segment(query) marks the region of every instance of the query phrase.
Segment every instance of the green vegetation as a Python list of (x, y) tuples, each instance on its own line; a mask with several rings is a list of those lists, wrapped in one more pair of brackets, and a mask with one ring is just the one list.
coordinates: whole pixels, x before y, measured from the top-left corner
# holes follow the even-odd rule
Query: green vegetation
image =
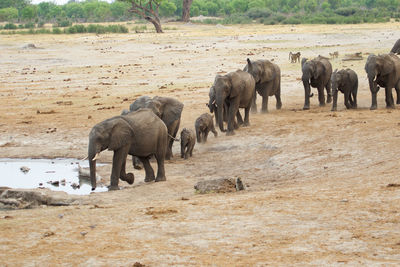
[[(218, 23), (225, 24), (248, 23), (279, 24), (342, 24), (349, 23), (384, 22), (392, 18), (400, 20), (400, 0), (276, 0), (193, 0), (190, 11), (192, 17), (201, 15), (215, 17), (215, 19), (203, 20), (202, 23), (214, 24)], [(71, 27), (72, 23), (86, 23), (137, 20), (139, 16), (128, 10), (132, 7), (130, 0), (117, 0), (113, 3), (109, 3), (98, 0), (88, 0), (80, 2), (71, 1), (64, 5), (59, 5), (49, 2), (43, 2), (37, 5), (30, 4), (30, 0), (0, 0), (0, 20), (9, 24), (2, 27), (6, 29), (15, 30), (9, 23), (16, 23), (24, 25), (32, 22), (36, 27), (40, 27), (45, 23), (51, 23), (56, 27)], [(159, 9), (159, 16), (179, 19), (182, 13), (182, 0), (162, 0)], [(71, 28), (71, 31), (82, 30), (77, 28)], [(25, 28), (33, 28), (31, 24)]]
[[(31, 25), (26, 25), (19, 27), (12, 23), (8, 23), (2, 28), (7, 29), (12, 31), (5, 31), (1, 34), (65, 34), (88, 33), (94, 33), (98, 34), (113, 33), (127, 33), (129, 32), (128, 28), (122, 25), (105, 25), (107, 26), (96, 24), (90, 24), (86, 26), (82, 24), (78, 24), (68, 27), (62, 29), (57, 27), (54, 27), (51, 29), (40, 28), (35, 30), (34, 27), (28, 27)], [(14, 31), (19, 28), (20, 29), (26, 28), (30, 30), (24, 30)]]

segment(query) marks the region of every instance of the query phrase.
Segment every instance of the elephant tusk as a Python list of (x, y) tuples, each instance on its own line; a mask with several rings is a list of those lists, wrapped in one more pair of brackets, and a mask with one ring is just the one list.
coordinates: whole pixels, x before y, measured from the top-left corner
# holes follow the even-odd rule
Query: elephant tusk
[(87, 160), (88, 158), (88, 156), (84, 157), (86, 158), (81, 159), (81, 161)]
[(98, 158), (100, 153), (96, 153), (95, 157), (91, 160), (94, 161)]
[(175, 141), (180, 141), (180, 139), (178, 139), (169, 134), (168, 135), (169, 137)]

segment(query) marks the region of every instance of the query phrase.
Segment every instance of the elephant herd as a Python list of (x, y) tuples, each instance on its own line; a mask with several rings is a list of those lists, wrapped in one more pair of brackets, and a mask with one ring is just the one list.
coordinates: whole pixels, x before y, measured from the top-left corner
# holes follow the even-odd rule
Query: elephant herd
[[(166, 180), (164, 165), (164, 160), (172, 157), (172, 146), (179, 129), (182, 111), (184, 106), (181, 102), (173, 98), (156, 96), (152, 98), (148, 96), (142, 96), (130, 105), (129, 110), (124, 110), (122, 114), (105, 120), (95, 125), (91, 130), (89, 135), (88, 156), (92, 189), (96, 189), (96, 161), (100, 152), (106, 149), (114, 151), (109, 190), (117, 190), (119, 179), (132, 184), (134, 180), (134, 175), (125, 171), (127, 155), (132, 155), (133, 165), (137, 168), (140, 160), (145, 170), (145, 182)], [(276, 109), (280, 109), (282, 105), (281, 98), (281, 72), (279, 66), (268, 60), (260, 60), (252, 61), (248, 58), (247, 63), (243, 70), (238, 70), (222, 75), (216, 75), (214, 82), (210, 89), (208, 106), (210, 113), (215, 113), (215, 121), (221, 131), (229, 135), (234, 135), (234, 130), (241, 126), (249, 126), (250, 108), (253, 112), (257, 112), (256, 99), (257, 92), (262, 98), (261, 112), (268, 112), (268, 97), (275, 96), (276, 100)], [(305, 96), (303, 110), (310, 110), (311, 87), (317, 88), (319, 105), (325, 106), (325, 89), (327, 93), (326, 103), (332, 102), (332, 112), (337, 110), (338, 90), (344, 94), (344, 104), (348, 109), (357, 108), (358, 75), (352, 69), (333, 70), (328, 58), (319, 56), (311, 60), (303, 58), (301, 62), (302, 78)], [(400, 60), (396, 54), (400, 52), (400, 38), (394, 46), (389, 54), (376, 55), (370, 54), (367, 60), (365, 66), (372, 98), (371, 110), (377, 109), (377, 93), (381, 87), (385, 87), (385, 99), (387, 108), (395, 108), (391, 89), (395, 88), (397, 95), (397, 104), (400, 104)], [(206, 142), (210, 130), (217, 137), (212, 116), (208, 113), (203, 113), (195, 122), (195, 133), (190, 129), (184, 128), (181, 133), (181, 157), (187, 158), (192, 155), (195, 142)], [(149, 161), (153, 155), (156, 159), (158, 168), (156, 177)], [(244, 121), (239, 111), (240, 107), (244, 109)], [(227, 123), (227, 129), (223, 126)]]

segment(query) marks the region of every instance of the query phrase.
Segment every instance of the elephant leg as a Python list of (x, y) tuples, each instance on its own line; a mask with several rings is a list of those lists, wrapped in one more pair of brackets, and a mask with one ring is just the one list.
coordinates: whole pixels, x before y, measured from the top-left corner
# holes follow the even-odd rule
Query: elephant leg
[(235, 115), (237, 114), (238, 108), (238, 103), (234, 103), (234, 102), (229, 105), (228, 118), (228, 129), (226, 135), (234, 135), (234, 125)]
[(262, 113), (267, 113), (268, 111), (268, 96), (267, 94), (263, 96), (262, 99)]
[(157, 172), (157, 176), (155, 180), (155, 182), (166, 181), (165, 171), (164, 164), (164, 157), (163, 153), (157, 153), (155, 156), (155, 157), (157, 161), (158, 168)]
[[(215, 138), (216, 136), (217, 138), (218, 134), (213, 124), (211, 130), (211, 131), (214, 135)], [(194, 148), (194, 143), (193, 146)]]
[(394, 103), (394, 101), (392, 93), (392, 88), (388, 87), (385, 87), (385, 93), (386, 107), (389, 108), (395, 108)]
[(353, 102), (353, 108), (356, 109), (357, 107), (357, 90), (356, 90), (352, 92)]
[(257, 113), (257, 103), (256, 105), (257, 92), (254, 92), (253, 98), (252, 99), (251, 112), (253, 113)]
[(191, 158), (192, 156), (194, 147), (194, 143), (192, 143), (189, 147), (189, 154)]
[(250, 126), (249, 118), (250, 108), (248, 107), (246, 108), (245, 109), (245, 115), (244, 122), (244, 126)]
[(349, 98), (350, 108), (353, 108), (354, 104), (354, 100), (352, 95), (350, 91), (349, 93)]
[(325, 106), (325, 102), (324, 87), (319, 87), (318, 90), (318, 96), (319, 102), (319, 106)]
[[(179, 118), (178, 120), (174, 121), (174, 123), (168, 127), (168, 133), (173, 137), (168, 137), (168, 141), (169, 140), (166, 154), (165, 159), (169, 160), (173, 157), (172, 148), (174, 142), (178, 131), (179, 130), (180, 120)], [(170, 130), (171, 128), (171, 132)]]
[(337, 111), (337, 106), (338, 90), (336, 89), (334, 90), (333, 91), (333, 102), (331, 111)]
[(280, 110), (282, 106), (281, 97), (281, 78), (279, 75), (279, 79), (276, 94), (275, 92), (276, 104), (276, 109), (279, 110)]
[(208, 137), (209, 131), (209, 129), (206, 129), (204, 133), (204, 140), (203, 138), (204, 144), (206, 142)]
[[(124, 162), (126, 162), (127, 155), (129, 150), (129, 146), (125, 146), (117, 150), (114, 150), (114, 152), (112, 164), (112, 170), (110, 180), (110, 185), (109, 190), (119, 190), (118, 184), (121, 174), (121, 170), (125, 173), (125, 169), (122, 169)], [(125, 175), (124, 173), (124, 178), (126, 175), (126, 173)]]
[(122, 164), (120, 174), (120, 179), (123, 181), (125, 181), (130, 184), (133, 184), (134, 180), (134, 176), (133, 173), (126, 173), (126, 159)]
[(328, 83), (326, 85), (327, 97), (327, 99), (326, 103), (331, 103), (332, 101), (332, 94), (331, 90), (332, 92), (331, 85), (331, 79), (329, 79)]
[(303, 110), (309, 110), (310, 108), (310, 96), (311, 88), (309, 83), (305, 81), (303, 81), (304, 90), (305, 94), (305, 99), (304, 103)]
[(344, 98), (344, 103), (347, 109), (350, 109), (351, 107), (351, 105), (349, 103), (350, 99), (349, 98), (349, 93), (347, 92), (345, 92), (344, 96), (345, 100)]
[(132, 156), (132, 161), (134, 169), (136, 169), (141, 170), (142, 168), (142, 166), (140, 165), (142, 165), (138, 157), (134, 156)]
[[(236, 116), (237, 118), (237, 122), (239, 126), (242, 125), (243, 125), (244, 121), (243, 123), (243, 119), (238, 109)], [(236, 127), (235, 128), (236, 130)]]
[(181, 158), (184, 158), (185, 153), (185, 149), (186, 145), (182, 144), (181, 145)]
[(155, 180), (154, 170), (153, 169), (150, 164), (149, 159), (149, 157), (140, 157), (141, 162), (142, 161), (145, 171), (145, 182), (150, 182)]
[(395, 87), (397, 99), (396, 104), (400, 104), (400, 80), (396, 85)]

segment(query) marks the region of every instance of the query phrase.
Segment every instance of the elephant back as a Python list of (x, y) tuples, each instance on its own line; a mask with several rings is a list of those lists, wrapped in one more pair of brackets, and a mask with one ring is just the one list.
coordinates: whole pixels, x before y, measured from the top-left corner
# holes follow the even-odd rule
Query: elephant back
[(180, 121), (181, 116), (184, 105), (183, 103), (182, 103), (178, 100), (174, 98), (167, 97), (163, 97), (155, 96), (152, 101), (157, 101), (162, 104), (161, 105), (161, 119), (167, 126), (167, 127), (172, 124), (179, 120)]

